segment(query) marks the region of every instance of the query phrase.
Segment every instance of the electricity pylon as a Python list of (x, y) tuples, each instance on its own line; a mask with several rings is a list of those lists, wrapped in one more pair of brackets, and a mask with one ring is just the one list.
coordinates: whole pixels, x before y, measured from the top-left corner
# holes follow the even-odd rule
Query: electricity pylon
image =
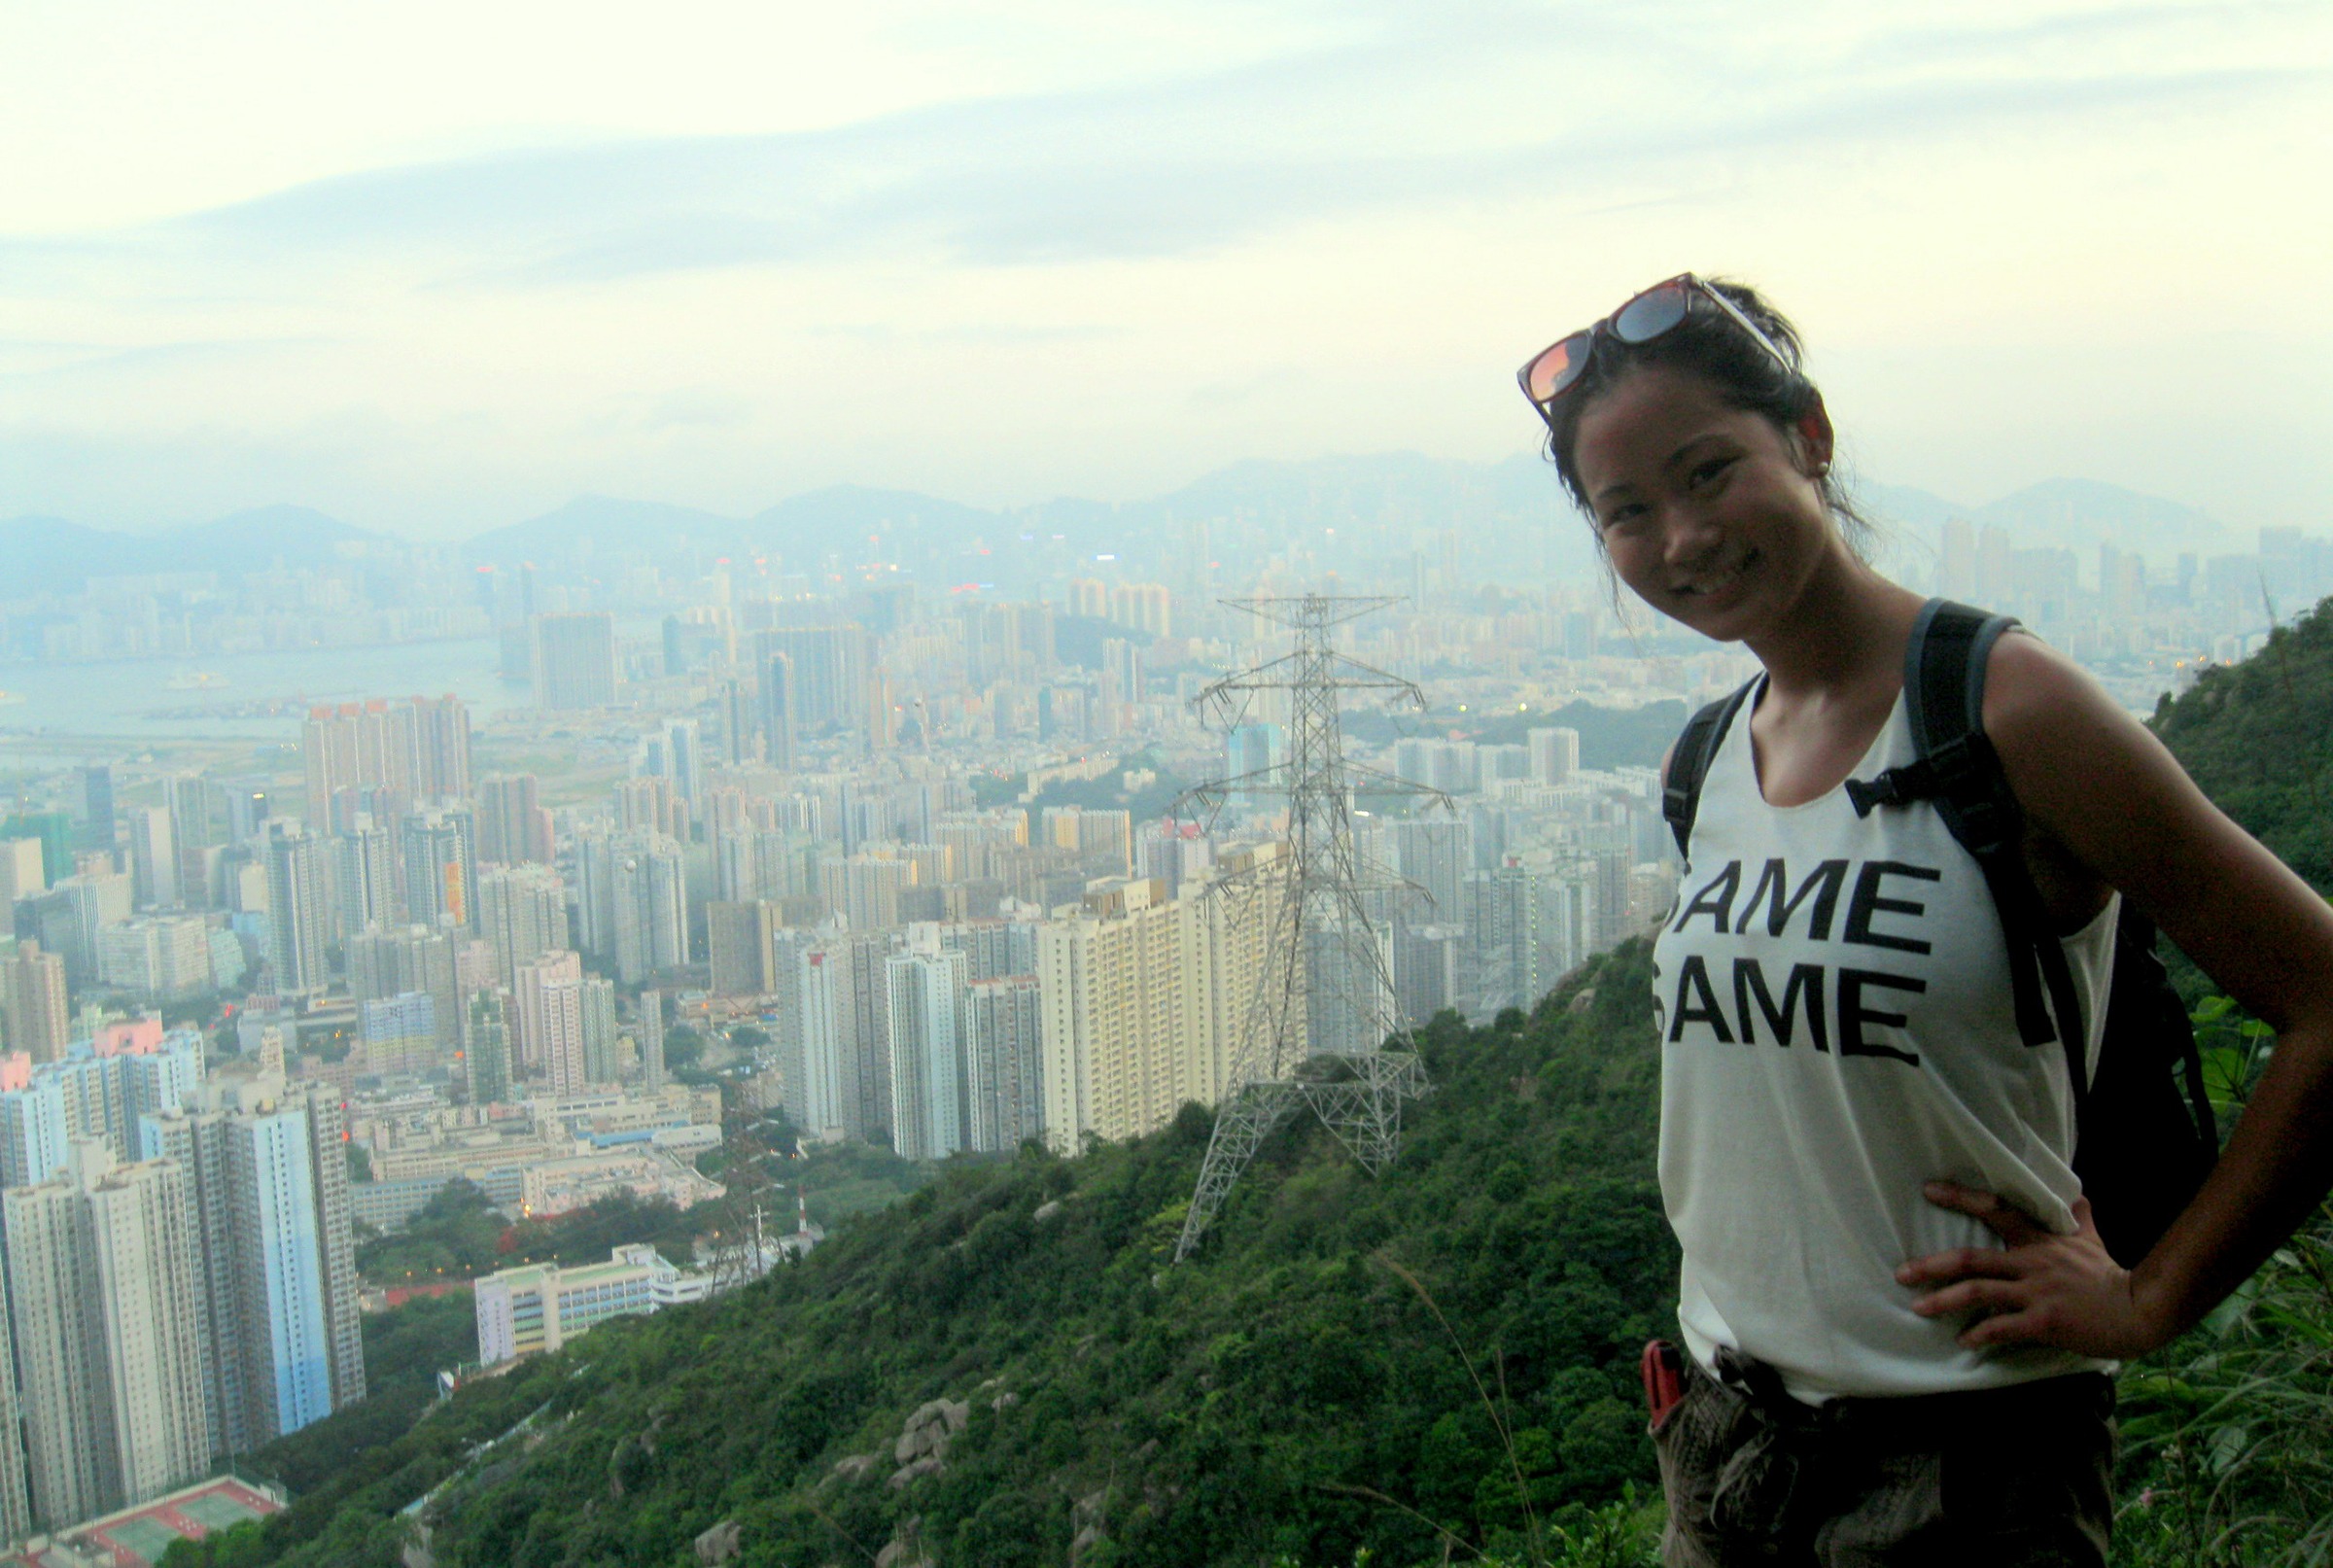
[(1270, 917), (1264, 962), (1245, 1014), (1207, 1152), (1174, 1254), (1177, 1263), (1191, 1256), (1258, 1148), (1276, 1126), (1300, 1107), (1311, 1110), (1372, 1175), (1382, 1171), (1398, 1153), (1402, 1104), (1428, 1090), (1414, 1045), (1397, 1008), (1384, 938), (1369, 915), (1365, 894), (1410, 888), (1360, 854), (1353, 836), (1352, 801), (1356, 794), (1426, 795), (1448, 805), (1447, 796), (1343, 758), (1339, 715), (1340, 693), (1370, 690), (1425, 707), (1416, 684), (1338, 654), (1330, 644), (1332, 628), (1396, 602), (1395, 598), (1306, 596), (1228, 600), (1226, 605), (1296, 633), (1292, 652), (1211, 684), (1196, 701), (1232, 729), (1261, 691), (1288, 692), (1289, 718), (1284, 758), (1262, 769), (1197, 787), (1184, 797), (1213, 815), (1232, 794), (1279, 794), (1287, 800), (1287, 854), (1242, 875), (1279, 880), (1278, 898), (1259, 901)]

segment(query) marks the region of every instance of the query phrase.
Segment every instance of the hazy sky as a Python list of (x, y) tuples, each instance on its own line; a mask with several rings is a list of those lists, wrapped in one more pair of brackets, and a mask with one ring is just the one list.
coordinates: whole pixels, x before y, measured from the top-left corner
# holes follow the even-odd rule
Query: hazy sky
[(1233, 459), (1400, 450), (1487, 460), (1529, 449), (1537, 424), (1511, 381), (1527, 353), (1686, 266), (1757, 280), (1800, 321), (1852, 456), (1866, 475), (1977, 502), (2056, 473), (2108, 479), (2204, 505), (2234, 525), (2333, 522), (2333, 5), (1963, 0), (1759, 4), (1029, 0), (1026, 3), (639, 4), (244, 0), (221, 8), (101, 0), (0, 0), (0, 518), (31, 510), (144, 528), (286, 500), (416, 537), (458, 537), (596, 491), (743, 511), (834, 481), (912, 487), (981, 504), (1156, 494)]

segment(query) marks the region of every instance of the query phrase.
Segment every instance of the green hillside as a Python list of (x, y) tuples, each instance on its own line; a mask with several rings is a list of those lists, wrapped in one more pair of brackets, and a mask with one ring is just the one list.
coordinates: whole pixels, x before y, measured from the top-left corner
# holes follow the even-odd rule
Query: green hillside
[[(1280, 1136), (1239, 1188), (1199, 1261), (1166, 1266), (1208, 1131), (1197, 1108), (1156, 1137), (1064, 1161), (1041, 1155), (957, 1170), (889, 1210), (851, 1221), (807, 1262), (720, 1302), (603, 1327), (566, 1352), (476, 1385), (260, 1531), (226, 1535), (180, 1561), (389, 1564), (410, 1528), (399, 1512), (453, 1477), (417, 1514), (436, 1564), (693, 1563), (692, 1538), (726, 1519), (739, 1525), (741, 1564), (855, 1562), (912, 1537), (939, 1563), (1063, 1563), (1082, 1535), (1081, 1563), (1349, 1562), (1364, 1546), (1390, 1563), (1440, 1561), (1445, 1544), (1526, 1546), (1654, 1481), (1634, 1370), (1637, 1346), (1667, 1320), (1675, 1261), (1652, 1175), (1654, 1063), (1644, 948), (1632, 944), (1541, 1005), (1477, 1030), (1445, 1019), (1422, 1041), (1439, 1091), (1415, 1110), (1403, 1162), (1381, 1181), (1364, 1178), (1317, 1126)], [(930, 1433), (948, 1432), (938, 1465), (902, 1466), (902, 1429), (931, 1401)]]
[(2211, 668), (2177, 700), (2164, 699), (2151, 724), (2212, 800), (2321, 890), (2333, 889), (2333, 599), (2273, 633), (2266, 647), (2241, 664)]

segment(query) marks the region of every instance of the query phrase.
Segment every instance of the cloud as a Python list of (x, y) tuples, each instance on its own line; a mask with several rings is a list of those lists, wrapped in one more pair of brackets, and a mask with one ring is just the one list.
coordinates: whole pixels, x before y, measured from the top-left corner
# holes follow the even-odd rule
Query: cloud
[[(461, 290), (537, 289), (717, 268), (820, 265), (906, 258), (952, 265), (1005, 266), (1169, 258), (1215, 250), (1301, 224), (1381, 209), (1550, 195), (1608, 206), (1641, 198), (1644, 183), (1704, 179), (1709, 161), (1815, 143), (1847, 147), (1953, 136), (1971, 128), (2321, 91), (2323, 67), (2229, 56), (2114, 69), (2085, 62), (2114, 38), (2143, 42), (2169, 25), (2194, 26), (2193, 10), (2156, 5), (2025, 21), (1855, 34), (1846, 48), (1855, 69), (1748, 73), (1727, 67), (1723, 36), (1668, 35), (1665, 71), (1635, 70), (1620, 92), (1617, 51), (1643, 49), (1662, 29), (1599, 21), (1572, 9), (1534, 18), (1426, 20), (1407, 12), (1370, 44), (1320, 48), (1254, 65), (1131, 87), (938, 105), (838, 128), (780, 135), (652, 138), (549, 148), (349, 174), (122, 233), (0, 244), (0, 276), (43, 272), (68, 292), (79, 270), (102, 288), (117, 267), (399, 268), (425, 286)], [(2037, 50), (2041, 33), (2079, 35), (2085, 50)]]

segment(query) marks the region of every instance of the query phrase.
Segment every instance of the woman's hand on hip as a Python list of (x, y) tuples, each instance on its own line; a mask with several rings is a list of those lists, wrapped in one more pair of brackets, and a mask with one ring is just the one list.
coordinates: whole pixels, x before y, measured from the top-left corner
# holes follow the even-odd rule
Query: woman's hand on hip
[(1934, 1181), (1923, 1189), (1930, 1202), (1976, 1218), (2003, 1240), (2002, 1248), (1960, 1248), (1908, 1261), (1896, 1272), (1898, 1283), (1932, 1288), (1911, 1309), (1927, 1317), (1967, 1312), (1980, 1314), (1958, 1338), (1967, 1348), (2041, 1343), (2095, 1358), (2127, 1359), (2149, 1353), (2172, 1337), (2144, 1313), (2134, 1297), (2130, 1272), (2114, 1262), (2100, 1237), (2086, 1199), (2077, 1199), (2072, 1208), (2078, 1227), (2072, 1234), (2053, 1233), (1994, 1193)]

